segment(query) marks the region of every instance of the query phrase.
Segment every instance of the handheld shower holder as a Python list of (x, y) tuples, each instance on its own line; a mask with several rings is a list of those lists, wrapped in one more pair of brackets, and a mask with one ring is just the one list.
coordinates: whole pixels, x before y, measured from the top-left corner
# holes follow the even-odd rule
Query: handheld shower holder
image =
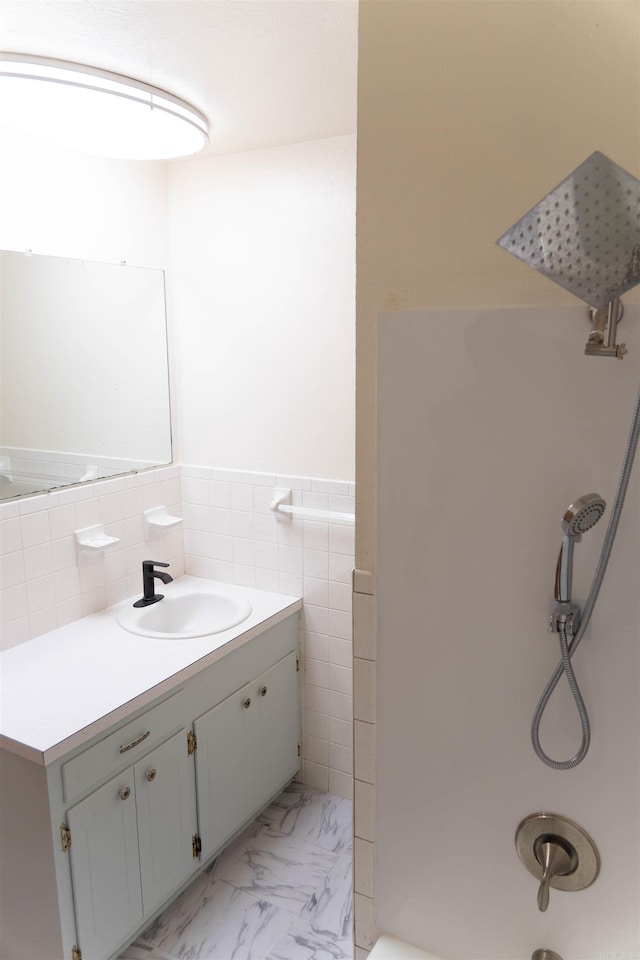
[(622, 359), (628, 351), (625, 343), (616, 343), (617, 326), (621, 321), (624, 311), (620, 298), (615, 298), (604, 307), (599, 309), (589, 308), (589, 317), (592, 324), (592, 329), (585, 346), (585, 355), (600, 356)]
[(581, 617), (581, 609), (576, 603), (556, 601), (550, 616), (548, 631), (551, 633), (558, 633), (564, 631), (568, 637), (572, 637), (576, 635), (579, 628)]

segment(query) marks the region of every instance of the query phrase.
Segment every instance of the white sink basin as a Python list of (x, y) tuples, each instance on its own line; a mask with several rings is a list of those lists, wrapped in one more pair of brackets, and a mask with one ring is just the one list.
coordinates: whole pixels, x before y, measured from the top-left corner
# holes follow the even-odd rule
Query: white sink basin
[(121, 609), (117, 617), (119, 625), (129, 632), (139, 635), (162, 639), (184, 639), (204, 636), (224, 631), (238, 624), (247, 618), (251, 612), (251, 604), (244, 597), (235, 597), (212, 591), (193, 592), (171, 595), (169, 585), (163, 599), (149, 606), (137, 608), (129, 604)]

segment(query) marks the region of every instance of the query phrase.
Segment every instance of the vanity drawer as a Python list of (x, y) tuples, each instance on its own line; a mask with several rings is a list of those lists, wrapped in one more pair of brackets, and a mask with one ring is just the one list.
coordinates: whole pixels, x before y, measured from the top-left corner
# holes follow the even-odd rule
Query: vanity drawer
[(100, 781), (142, 758), (147, 752), (183, 724), (181, 690), (166, 700), (142, 714), (132, 721), (80, 753), (62, 765), (62, 777), (64, 800), (69, 801)]

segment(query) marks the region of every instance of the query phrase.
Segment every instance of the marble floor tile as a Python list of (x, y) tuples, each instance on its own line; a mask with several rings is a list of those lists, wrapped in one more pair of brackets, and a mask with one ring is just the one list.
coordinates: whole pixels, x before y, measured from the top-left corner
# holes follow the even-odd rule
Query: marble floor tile
[(120, 955), (119, 960), (350, 960), (353, 954), (351, 935), (351, 802), (294, 782), (207, 867), (146, 929), (143, 934)]
[(267, 826), (270, 833), (290, 836), (321, 847), (333, 853), (339, 854), (350, 852), (352, 840), (352, 804), (349, 800), (335, 796), (294, 781), (260, 816), (259, 821)]
[(310, 924), (300, 920), (294, 920), (286, 933), (277, 943), (266, 960), (351, 960), (354, 950), (351, 938), (336, 938), (321, 932), (316, 931)]
[(195, 892), (191, 887), (169, 907), (144, 933), (139, 939), (181, 960), (262, 960), (291, 925), (291, 915), (268, 902), (254, 897), (219, 880), (212, 880), (210, 874), (207, 883), (201, 884)]
[(336, 855), (300, 840), (285, 836), (272, 836), (265, 831), (247, 840), (237, 859), (233, 860), (228, 859), (213, 868), (212, 875), (255, 897), (259, 897), (298, 915), (314, 893), (318, 890), (322, 890), (326, 876), (333, 868), (337, 859)]
[(300, 919), (311, 924), (316, 933), (335, 937), (342, 940), (350, 938), (352, 934), (352, 860), (350, 856), (340, 856), (329, 874), (325, 876), (322, 887), (314, 892), (300, 914)]

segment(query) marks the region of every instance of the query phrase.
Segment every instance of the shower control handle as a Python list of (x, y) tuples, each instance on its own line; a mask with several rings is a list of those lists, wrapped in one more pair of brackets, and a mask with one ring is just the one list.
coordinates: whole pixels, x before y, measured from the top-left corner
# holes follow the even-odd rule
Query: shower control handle
[(543, 913), (547, 910), (549, 903), (549, 887), (553, 878), (559, 876), (566, 876), (572, 873), (577, 865), (577, 857), (575, 851), (570, 845), (566, 844), (557, 836), (540, 837), (534, 845), (534, 852), (538, 861), (543, 868), (543, 873), (537, 896), (538, 909)]

